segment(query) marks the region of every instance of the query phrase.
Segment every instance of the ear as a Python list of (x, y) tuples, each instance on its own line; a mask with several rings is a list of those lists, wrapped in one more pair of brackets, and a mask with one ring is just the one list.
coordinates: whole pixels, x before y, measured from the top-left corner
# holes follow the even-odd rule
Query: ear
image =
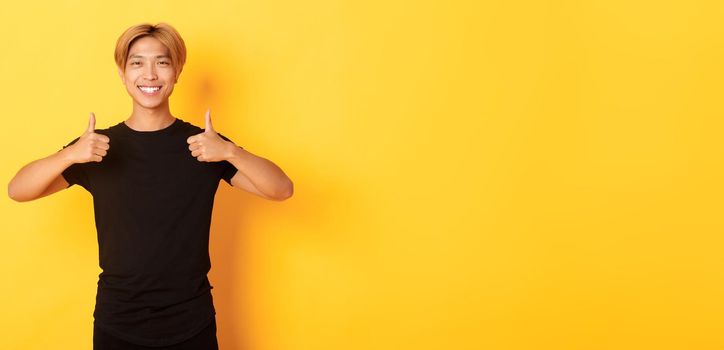
[(121, 68), (119, 66), (118, 68), (118, 72), (119, 76), (124, 84), (125, 84), (125, 80), (123, 72)]

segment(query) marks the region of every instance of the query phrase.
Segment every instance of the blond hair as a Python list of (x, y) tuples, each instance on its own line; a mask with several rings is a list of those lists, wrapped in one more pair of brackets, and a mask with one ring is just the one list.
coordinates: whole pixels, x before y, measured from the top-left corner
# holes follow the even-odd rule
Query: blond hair
[(161, 22), (155, 25), (148, 23), (139, 24), (129, 27), (117, 40), (114, 56), (117, 66), (125, 73), (126, 65), (130, 48), (135, 41), (143, 37), (150, 36), (158, 40), (168, 48), (171, 61), (176, 71), (176, 80), (181, 73), (186, 60), (186, 49), (185, 44), (179, 33), (171, 25)]

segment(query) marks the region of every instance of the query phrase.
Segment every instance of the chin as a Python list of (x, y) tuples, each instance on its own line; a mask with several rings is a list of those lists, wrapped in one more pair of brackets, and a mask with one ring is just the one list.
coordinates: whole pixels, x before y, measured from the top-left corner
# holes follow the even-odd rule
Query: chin
[(142, 99), (138, 99), (134, 98), (134, 103), (145, 108), (150, 109), (156, 108), (162, 105), (163, 105), (166, 100), (167, 99), (160, 99), (156, 101), (150, 101)]

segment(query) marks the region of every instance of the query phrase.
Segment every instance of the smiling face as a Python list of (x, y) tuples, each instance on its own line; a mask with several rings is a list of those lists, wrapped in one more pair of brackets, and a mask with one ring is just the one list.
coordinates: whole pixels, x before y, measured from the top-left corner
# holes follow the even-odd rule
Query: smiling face
[(118, 72), (127, 91), (137, 105), (150, 109), (154, 109), (168, 104), (168, 99), (176, 82), (176, 71), (170, 58), (168, 48), (158, 40), (150, 36), (146, 36), (136, 40), (130, 48), (124, 73), (119, 67)]

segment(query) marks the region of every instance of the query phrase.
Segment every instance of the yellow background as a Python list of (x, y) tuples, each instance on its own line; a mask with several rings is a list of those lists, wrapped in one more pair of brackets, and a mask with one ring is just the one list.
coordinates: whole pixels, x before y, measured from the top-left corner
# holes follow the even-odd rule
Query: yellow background
[[(0, 90), (3, 110), (2, 181), (6, 184), (25, 163), (52, 154), (84, 131), (90, 110), (96, 113), (97, 129), (112, 126), (130, 116), (131, 101), (117, 75), (112, 56), (116, 38), (133, 23), (166, 21), (176, 27), (187, 42), (188, 61), (170, 101), (173, 114), (203, 127), (203, 111), (210, 106), (215, 128), (243, 147), (280, 165), (295, 183), (295, 196), (284, 202), (268, 201), (220, 183), (214, 212), (211, 243), (213, 285), (221, 348), (265, 350), (390, 349), (720, 349), (724, 347), (723, 131), (724, 53), (724, 4), (720, 1), (363, 1), (204, 1), (97, 2), (93, 1), (4, 2), (0, 17)], [(0, 201), (0, 301), (0, 349), (91, 349), (92, 318), (97, 278), (97, 248), (91, 196), (79, 186), (33, 202), (17, 203), (4, 196)]]

